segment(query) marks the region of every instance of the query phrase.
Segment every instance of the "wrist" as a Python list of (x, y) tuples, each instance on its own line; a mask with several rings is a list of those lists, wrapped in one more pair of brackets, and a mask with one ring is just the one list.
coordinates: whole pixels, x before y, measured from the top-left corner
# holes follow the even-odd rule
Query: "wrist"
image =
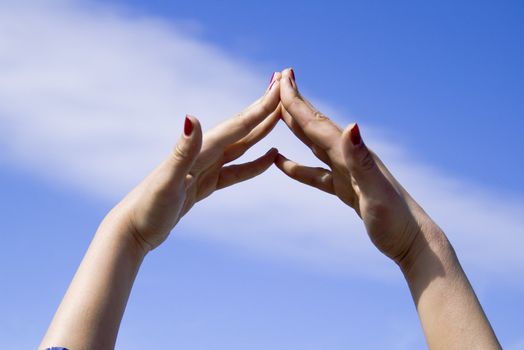
[(98, 228), (97, 235), (101, 234), (114, 242), (115, 246), (120, 246), (125, 248), (124, 251), (132, 258), (141, 262), (150, 250), (151, 250), (148, 245), (134, 229), (129, 220), (126, 219), (127, 216), (112, 210), (104, 219)]
[(398, 264), (408, 283), (415, 282), (420, 279), (423, 279), (430, 275), (443, 275), (444, 271), (456, 262), (458, 262), (452, 246), (443, 231), (435, 224), (432, 221), (425, 229), (421, 229), (414, 240), (409, 251)]

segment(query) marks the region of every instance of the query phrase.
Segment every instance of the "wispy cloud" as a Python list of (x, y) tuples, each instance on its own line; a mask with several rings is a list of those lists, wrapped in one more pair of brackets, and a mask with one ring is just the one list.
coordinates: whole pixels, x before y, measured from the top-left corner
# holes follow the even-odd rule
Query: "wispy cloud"
[[(267, 80), (254, 66), (238, 60), (212, 45), (198, 40), (176, 26), (156, 18), (124, 15), (114, 10), (71, 1), (29, 2), (3, 1), (0, 8), (0, 159), (14, 166), (21, 167), (57, 183), (75, 187), (90, 196), (112, 201), (123, 195), (167, 154), (180, 133), (183, 117), (187, 112), (197, 115), (206, 129), (238, 111), (261, 94)], [(395, 269), (371, 245), (356, 215), (335, 198), (292, 182), (273, 169), (257, 179), (217, 193), (196, 206), (177, 230), (182, 236), (223, 241), (247, 252), (307, 263), (311, 268), (388, 276)], [(486, 189), (469, 185), (467, 180), (452, 178), (443, 171), (415, 160), (400, 146), (381, 136), (379, 130), (363, 126), (368, 142), (380, 154), (398, 177), (448, 233), (467, 266), (479, 273), (524, 273), (524, 256), (518, 251), (524, 244), (524, 201)], [(307, 163), (316, 163), (308, 152), (284, 127), (280, 127), (245, 157), (253, 157), (274, 144), (284, 153)], [(324, 109), (336, 117), (337, 113), (325, 105)], [(350, 120), (338, 119), (344, 124)]]

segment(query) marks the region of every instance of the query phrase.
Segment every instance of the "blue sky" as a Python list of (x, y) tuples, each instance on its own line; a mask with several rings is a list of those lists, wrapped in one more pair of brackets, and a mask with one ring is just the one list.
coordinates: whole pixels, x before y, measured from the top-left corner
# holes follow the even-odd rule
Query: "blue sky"
[[(97, 226), (107, 211), (164, 156), (180, 132), (184, 113), (196, 114), (206, 129), (243, 108), (263, 91), (272, 71), (294, 66), (301, 89), (329, 115), (344, 125), (356, 120), (363, 125), (363, 136), (448, 233), (505, 349), (524, 349), (523, 283), (524, 201), (521, 154), (524, 149), (523, 133), (524, 57), (524, 5), (517, 1), (448, 1), (430, 2), (388, 1), (300, 3), (272, 1), (259, 2), (79, 1), (58, 0), (49, 2), (7, 1), (0, 5), (0, 229), (6, 249), (0, 258), (0, 338), (6, 347), (34, 348), (43, 334)], [(166, 243), (148, 257), (139, 274), (122, 324), (117, 349), (149, 347), (196, 349), (272, 349), (424, 348), (424, 340), (408, 290), (397, 268), (372, 247), (354, 214), (337, 200), (291, 182), (273, 169), (251, 182), (217, 193), (190, 212)], [(247, 157), (253, 157), (275, 143), (282, 151), (308, 163), (316, 163), (282, 126)], [(326, 213), (314, 216), (320, 205)]]

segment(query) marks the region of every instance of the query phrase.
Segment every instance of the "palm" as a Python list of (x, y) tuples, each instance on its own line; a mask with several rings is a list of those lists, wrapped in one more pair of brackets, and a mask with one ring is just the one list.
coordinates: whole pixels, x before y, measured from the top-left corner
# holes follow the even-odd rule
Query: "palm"
[(346, 204), (353, 208), (362, 219), (372, 242), (386, 255), (398, 262), (405, 255), (414, 239), (419, 233), (421, 223), (417, 220), (419, 207), (396, 181), (379, 159), (374, 153), (368, 151), (366, 159), (362, 159), (364, 167), (373, 166), (377, 168), (375, 174), (378, 179), (375, 183), (375, 188), (364, 188), (365, 182), (357, 178), (348, 165), (344, 150), (347, 146), (347, 130), (351, 130), (353, 126), (344, 131), (316, 109), (298, 93), (294, 80), (285, 78), (289, 74), (284, 73), (281, 86), (281, 97), (283, 108), (283, 119), (294, 134), (311, 149), (315, 156), (327, 165), (329, 169), (306, 167), (279, 155), (276, 160), (276, 165), (285, 173), (296, 180), (337, 196)]
[(277, 153), (275, 148), (252, 162), (233, 165), (225, 165), (241, 157), (248, 149), (268, 134), (279, 120), (280, 114), (278, 81), (264, 96), (238, 115), (212, 129), (202, 138), (200, 127), (195, 117), (196, 127), (194, 131), (202, 141), (191, 166), (186, 173), (181, 174), (177, 165), (188, 156), (177, 147), (152, 173), (125, 198), (120, 205), (130, 206), (132, 210), (123, 210), (132, 213), (128, 219), (132, 230), (148, 251), (153, 249), (165, 240), (175, 225), (191, 208), (195, 203), (212, 194), (215, 190), (223, 188), (259, 175), (272, 164)]

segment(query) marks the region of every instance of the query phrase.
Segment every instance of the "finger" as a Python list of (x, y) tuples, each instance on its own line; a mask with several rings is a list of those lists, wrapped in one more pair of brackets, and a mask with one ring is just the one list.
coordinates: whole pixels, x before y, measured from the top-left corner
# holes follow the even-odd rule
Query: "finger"
[(300, 95), (297, 89), (293, 76), (292, 70), (288, 69), (283, 72), (280, 82), (280, 94), (282, 105), (290, 114), (311, 141), (326, 151), (330, 150), (336, 146), (341, 134), (341, 129), (325, 115), (320, 112), (315, 108)]
[(276, 148), (271, 148), (266, 154), (255, 160), (250, 162), (223, 167), (220, 173), (216, 188), (219, 189), (250, 179), (262, 173), (270, 167), (273, 163), (278, 151)]
[(257, 102), (247, 108), (236, 116), (219, 125), (209, 132), (209, 140), (213, 148), (218, 147), (222, 149), (248, 135), (251, 131), (274, 111), (280, 103), (280, 79), (276, 80), (274, 78), (270, 87), (263, 97)]
[(268, 87), (266, 90), (266, 93), (271, 89), (274, 82), (280, 80), (282, 75), (281, 72), (274, 72), (271, 77), (269, 82)]
[(359, 189), (360, 193), (369, 199), (383, 198), (384, 194), (389, 194), (394, 188), (381, 171), (373, 155), (364, 143), (362, 139), (358, 125), (355, 123), (348, 126), (344, 131), (342, 137), (342, 152), (345, 158), (347, 166)]
[(316, 167), (309, 167), (301, 165), (288, 159), (279, 153), (275, 159), (275, 165), (283, 172), (290, 177), (300, 182), (314, 187), (331, 194), (335, 194), (334, 189), (332, 172), (326, 169)]
[(200, 151), (202, 144), (202, 133), (201, 126), (197, 118), (193, 116), (187, 115), (184, 122), (184, 130), (182, 135), (173, 150), (168, 160), (168, 165), (171, 170), (171, 180), (176, 181), (182, 181), (190, 171)]
[(276, 110), (271, 113), (269, 117), (252, 130), (249, 134), (240, 140), (233, 144), (227, 147), (224, 156), (223, 163), (227, 163), (232, 161), (238, 158), (243, 155), (246, 151), (270, 133), (273, 129), (279, 120), (281, 116), (281, 109), (279, 104)]
[(280, 73), (282, 72), (273, 72), (270, 79), (266, 90), (264, 95), (259, 98), (260, 99), (255, 100), (252, 104), (247, 107), (248, 108), (260, 102), (269, 91), (272, 87), (273, 82), (281, 79), (282, 74)]
[(309, 147), (315, 156), (327, 165), (331, 166), (331, 161), (329, 157), (325, 151), (316, 145), (306, 136), (301, 128), (285, 108), (282, 107), (282, 118), (285, 123), (288, 127), (295, 135), (299, 139), (307, 146)]

